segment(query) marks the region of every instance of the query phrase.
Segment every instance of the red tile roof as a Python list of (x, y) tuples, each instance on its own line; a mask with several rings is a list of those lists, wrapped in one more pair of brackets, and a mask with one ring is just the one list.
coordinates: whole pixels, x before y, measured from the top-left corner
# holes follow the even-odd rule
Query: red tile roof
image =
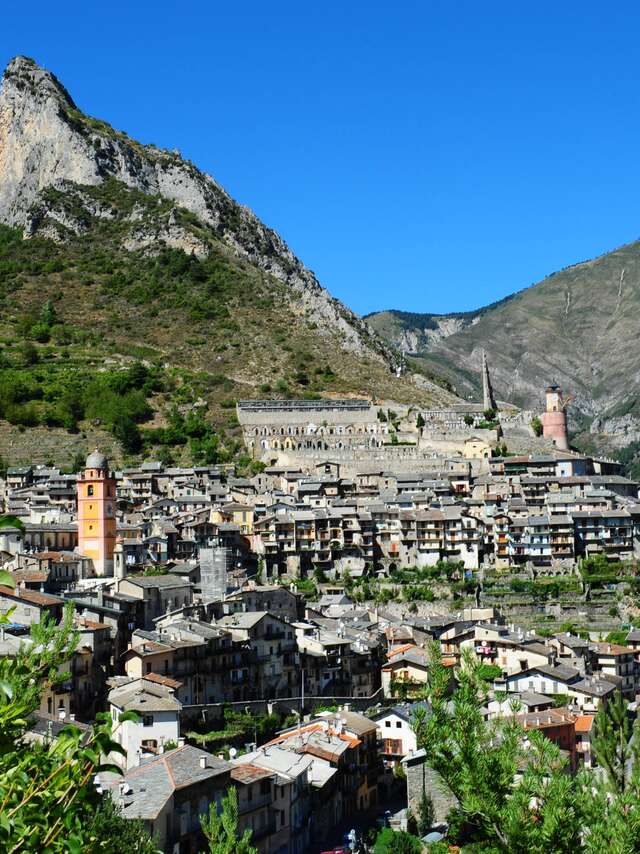
[(165, 676), (152, 672), (144, 675), (144, 679), (170, 688), (177, 689), (184, 684), (167, 676)]
[(23, 600), (32, 604), (42, 606), (63, 604), (63, 600), (58, 597), (26, 589), (14, 589), (0, 584), (0, 596), (6, 596), (15, 599)]

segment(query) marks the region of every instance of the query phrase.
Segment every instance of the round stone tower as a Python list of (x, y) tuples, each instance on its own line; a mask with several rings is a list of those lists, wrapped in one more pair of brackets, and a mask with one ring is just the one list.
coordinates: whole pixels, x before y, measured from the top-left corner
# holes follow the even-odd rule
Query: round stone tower
[(552, 440), (556, 447), (560, 450), (569, 450), (567, 426), (566, 404), (563, 400), (561, 388), (556, 385), (550, 385), (546, 390), (546, 411), (542, 414), (543, 434), (544, 437)]

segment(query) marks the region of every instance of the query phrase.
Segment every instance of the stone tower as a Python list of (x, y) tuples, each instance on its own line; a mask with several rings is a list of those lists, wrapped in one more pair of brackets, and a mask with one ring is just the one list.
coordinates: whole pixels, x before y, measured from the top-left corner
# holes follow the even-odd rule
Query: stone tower
[(542, 414), (543, 434), (544, 437), (552, 440), (556, 447), (560, 450), (569, 450), (567, 426), (566, 403), (563, 399), (561, 388), (556, 385), (550, 385), (546, 390), (546, 411)]
[(123, 543), (123, 539), (121, 535), (116, 537), (116, 538), (113, 556), (113, 573), (118, 582), (124, 579), (127, 574), (126, 569)]
[(101, 576), (113, 576), (113, 560), (116, 535), (116, 485), (114, 475), (109, 471), (107, 458), (96, 449), (87, 457), (84, 471), (79, 474), (77, 486), (78, 512), (78, 552), (92, 559), (96, 575)]
[(483, 410), (493, 409), (497, 411), (497, 407), (496, 403), (490, 378), (487, 360), (485, 351), (483, 349), (482, 354), (482, 371), (483, 393)]

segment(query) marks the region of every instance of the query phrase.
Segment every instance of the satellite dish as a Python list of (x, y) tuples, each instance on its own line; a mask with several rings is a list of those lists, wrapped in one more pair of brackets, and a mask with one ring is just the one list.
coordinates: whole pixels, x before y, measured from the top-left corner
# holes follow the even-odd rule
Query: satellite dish
[(229, 755), (231, 759), (235, 758), (238, 752), (236, 748), (235, 747), (231, 747), (229, 751)]

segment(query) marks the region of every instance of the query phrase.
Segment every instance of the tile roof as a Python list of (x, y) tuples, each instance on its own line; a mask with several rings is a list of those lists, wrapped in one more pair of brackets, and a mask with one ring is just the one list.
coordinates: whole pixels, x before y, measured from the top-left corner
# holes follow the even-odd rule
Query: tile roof
[(595, 715), (577, 715), (575, 723), (575, 727), (576, 733), (581, 733), (590, 732), (594, 724), (595, 719)]
[(147, 680), (176, 690), (181, 687), (183, 683), (166, 676), (152, 672), (145, 674), (145, 679)]
[(235, 766), (231, 771), (231, 778), (243, 784), (250, 784), (259, 780), (274, 777), (276, 772), (253, 765), (247, 763)]
[(634, 654), (634, 650), (628, 647), (613, 643), (601, 642), (597, 642), (592, 645), (596, 648), (597, 653), (601, 655), (609, 655), (616, 656)]
[(13, 599), (18, 599), (23, 600), (31, 604), (42, 606), (47, 606), (63, 604), (64, 600), (58, 597), (26, 589), (14, 589), (0, 584), (0, 595), (9, 597)]

